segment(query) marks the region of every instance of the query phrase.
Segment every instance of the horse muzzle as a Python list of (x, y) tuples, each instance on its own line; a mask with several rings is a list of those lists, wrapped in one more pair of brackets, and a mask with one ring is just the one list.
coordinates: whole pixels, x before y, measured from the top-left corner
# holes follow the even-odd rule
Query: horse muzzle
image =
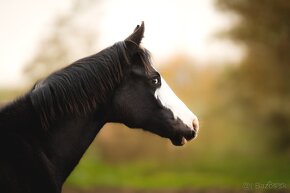
[(173, 145), (178, 146), (182, 146), (186, 144), (187, 142), (192, 140), (197, 137), (197, 136), (199, 129), (199, 122), (197, 118), (195, 118), (192, 123), (193, 128), (189, 128), (187, 126), (185, 130), (183, 129), (177, 131), (175, 135), (171, 138), (170, 139)]

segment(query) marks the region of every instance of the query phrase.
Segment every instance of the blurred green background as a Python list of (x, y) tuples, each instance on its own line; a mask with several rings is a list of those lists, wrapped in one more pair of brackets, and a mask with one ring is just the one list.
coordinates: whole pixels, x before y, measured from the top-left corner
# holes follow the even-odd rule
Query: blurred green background
[[(189, 55), (177, 50), (175, 55), (168, 56), (159, 70), (176, 93), (200, 119), (200, 133), (197, 139), (187, 144), (183, 147), (174, 147), (169, 141), (139, 130), (133, 130), (119, 124), (107, 124), (101, 131), (77, 167), (67, 181), (64, 188), (64, 192), (183, 192), (203, 191), (222, 192), (227, 191), (280, 192), (290, 188), (290, 6), (290, 0), (219, 0), (212, 2), (215, 8), (234, 20), (229, 28), (220, 30), (215, 34), (214, 38), (233, 42), (244, 50), (243, 58), (235, 62), (226, 62), (217, 65), (213, 59), (205, 64), (196, 61)], [(75, 58), (73, 46), (67, 44), (67, 39), (77, 39), (78, 44), (86, 55), (94, 52), (91, 45), (92, 40), (97, 39), (96, 34), (92, 34), (85, 30), (77, 29), (73, 22), (91, 6), (88, 0), (84, 6), (80, 0), (75, 2), (70, 11), (56, 18), (50, 34), (45, 37), (39, 47), (39, 51), (27, 62), (24, 72), (29, 84), (24, 86), (11, 89), (7, 87), (0, 89), (0, 103), (4, 104), (24, 92), (38, 79), (59, 68), (72, 62)], [(226, 53), (230, 50), (219, 50)], [(94, 5), (101, 3), (94, 1)]]

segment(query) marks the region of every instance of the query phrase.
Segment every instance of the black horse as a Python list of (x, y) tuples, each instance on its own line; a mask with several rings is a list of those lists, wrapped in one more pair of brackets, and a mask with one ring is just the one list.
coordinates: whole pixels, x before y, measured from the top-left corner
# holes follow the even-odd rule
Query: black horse
[(186, 141), (194, 138), (198, 130), (198, 119), (176, 96), (157, 71), (152, 67), (149, 52), (140, 46), (144, 31), (144, 22), (137, 26), (134, 31), (128, 38), (109, 47), (94, 55), (81, 59), (66, 67), (53, 73), (35, 85), (28, 93), (9, 104), (0, 110), (0, 192), (11, 193), (60, 193), (63, 183), (77, 164), (86, 150), (105, 123), (110, 122), (122, 123), (131, 128), (141, 128), (156, 134), (162, 137), (169, 138), (174, 145), (183, 145)]

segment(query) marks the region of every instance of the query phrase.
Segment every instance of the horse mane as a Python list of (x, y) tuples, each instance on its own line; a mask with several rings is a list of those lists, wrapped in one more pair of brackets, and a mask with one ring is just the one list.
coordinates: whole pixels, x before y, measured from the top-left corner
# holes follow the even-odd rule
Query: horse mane
[[(33, 88), (29, 94), (33, 105), (37, 113), (39, 113), (41, 122), (44, 128), (48, 128), (51, 121), (55, 120), (61, 116), (67, 115), (74, 116), (82, 116), (94, 111), (99, 105), (104, 103), (109, 92), (113, 91), (122, 81), (126, 67), (130, 65), (129, 57), (126, 52), (126, 45), (124, 41), (116, 43), (110, 47), (105, 49), (98, 53), (81, 59), (62, 69), (51, 74), (45, 79), (38, 82)], [(146, 72), (151, 64), (150, 53), (145, 49), (139, 47), (138, 54), (141, 59)]]

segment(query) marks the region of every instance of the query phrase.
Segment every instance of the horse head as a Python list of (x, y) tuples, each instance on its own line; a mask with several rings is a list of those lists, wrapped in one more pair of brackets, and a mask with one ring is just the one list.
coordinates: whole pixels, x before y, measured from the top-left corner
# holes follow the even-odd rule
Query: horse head
[(124, 65), (128, 66), (124, 73), (124, 77), (120, 84), (116, 89), (113, 96), (113, 100), (110, 109), (110, 113), (109, 117), (110, 121), (122, 123), (131, 128), (140, 128), (166, 138), (170, 139), (173, 144), (179, 146), (196, 137), (199, 127), (199, 123), (197, 118), (175, 94), (157, 70), (152, 65), (149, 52), (140, 45), (144, 34), (144, 21), (142, 24), (137, 26), (132, 34), (127, 38), (124, 41), (127, 58)]

